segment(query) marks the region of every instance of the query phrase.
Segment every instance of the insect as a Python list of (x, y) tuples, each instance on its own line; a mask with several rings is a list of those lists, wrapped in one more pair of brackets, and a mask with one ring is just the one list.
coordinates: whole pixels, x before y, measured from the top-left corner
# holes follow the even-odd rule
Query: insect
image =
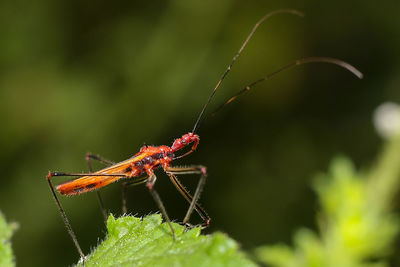
[[(65, 196), (77, 195), (97, 190), (117, 181), (123, 180), (123, 212), (126, 213), (126, 187), (134, 185), (145, 184), (154, 199), (171, 230), (172, 235), (175, 239), (174, 231), (169, 217), (161, 199), (154, 187), (157, 178), (153, 171), (158, 168), (162, 168), (177, 189), (189, 203), (189, 207), (183, 220), (183, 224), (188, 224), (192, 212), (196, 211), (203, 220), (202, 226), (207, 227), (210, 223), (210, 218), (203, 208), (197, 203), (206, 180), (207, 174), (207, 168), (201, 165), (182, 167), (171, 166), (172, 161), (185, 157), (194, 152), (199, 144), (200, 138), (197, 132), (199, 126), (204, 117), (205, 112), (216, 92), (260, 24), (273, 15), (281, 13), (287, 13), (302, 16), (299, 11), (289, 9), (277, 10), (267, 14), (256, 23), (227, 68), (223, 73), (204, 105), (191, 131), (174, 140), (171, 146), (143, 146), (138, 153), (124, 161), (116, 163), (88, 153), (86, 158), (90, 172), (86, 173), (49, 172), (47, 180), (56, 203), (69, 233), (84, 263), (85, 256), (63, 208), (57, 196), (56, 191)], [(297, 60), (246, 86), (222, 104), (218, 110), (230, 103), (240, 95), (248, 91), (257, 84), (287, 69), (300, 65), (313, 62), (322, 62), (335, 64), (348, 70), (361, 79), (363, 74), (349, 64), (339, 59), (324, 57), (310, 57)], [(188, 174), (198, 174), (200, 178), (193, 196), (183, 186), (176, 175), (185, 175)], [(52, 177), (67, 176), (79, 178), (57, 185), (54, 189)], [(97, 160), (110, 166), (92, 173), (90, 160)], [(190, 147), (188, 151), (177, 155), (184, 147)], [(107, 216), (98, 193), (104, 216)]]

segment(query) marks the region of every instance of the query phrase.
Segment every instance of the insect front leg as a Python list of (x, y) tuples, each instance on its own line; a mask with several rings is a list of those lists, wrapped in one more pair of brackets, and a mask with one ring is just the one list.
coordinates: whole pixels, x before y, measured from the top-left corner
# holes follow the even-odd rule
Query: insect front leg
[[(87, 153), (85, 159), (88, 165), (88, 167), (91, 174), (93, 171), (91, 163), (91, 160), (96, 160), (107, 165), (111, 165), (115, 164), (115, 163), (102, 157), (89, 153)], [(99, 190), (96, 191), (99, 203), (104, 219), (105, 223), (107, 221), (108, 215), (108, 214), (103, 201)]]
[(167, 213), (165, 208), (159, 195), (154, 188), (155, 180), (156, 182), (156, 177), (154, 173), (150, 173), (150, 174), (147, 181), (146, 186), (157, 204), (165, 220), (168, 224), (171, 230), (173, 237), (174, 240), (176, 240), (174, 228), (172, 226), (171, 221)]
[[(186, 225), (190, 225), (188, 222), (194, 209), (199, 215), (203, 221), (202, 227), (208, 227), (211, 219), (202, 207), (197, 203), (201, 193), (204, 187), (207, 175), (207, 171), (206, 167), (199, 165), (194, 166), (184, 167), (171, 167), (169, 166), (164, 169), (167, 174), (170, 178), (174, 185), (178, 190), (190, 204), (190, 205), (184, 218), (183, 223)], [(200, 179), (193, 197), (190, 194), (180, 182), (175, 174), (200, 174)]]

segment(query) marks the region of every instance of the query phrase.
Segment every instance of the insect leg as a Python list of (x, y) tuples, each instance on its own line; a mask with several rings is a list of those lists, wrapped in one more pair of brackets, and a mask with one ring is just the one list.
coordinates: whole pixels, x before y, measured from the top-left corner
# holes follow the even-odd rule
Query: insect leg
[[(57, 196), (52, 183), (51, 182), (51, 178), (53, 177), (66, 176), (99, 176), (99, 174), (91, 173), (72, 173), (54, 172), (50, 172), (47, 176), (47, 180), (49, 184), (52, 194), (55, 200), (60, 212), (66, 226), (67, 230), (73, 241), (76, 248), (77, 248), (78, 252), (80, 255), (84, 265), (85, 260), (85, 256), (82, 251), (75, 234), (68, 219), (64, 210)], [(125, 175), (119, 174), (102, 174), (101, 176), (121, 177), (125, 177)]]
[(122, 185), (122, 210), (123, 214), (126, 214), (127, 212), (127, 192), (126, 192), (128, 187), (133, 186), (139, 185), (144, 183), (147, 182), (148, 177), (143, 177), (139, 179), (134, 181), (124, 182)]
[[(85, 158), (88, 165), (89, 170), (92, 174), (93, 170), (91, 164), (91, 159), (96, 160), (103, 163), (107, 165), (111, 165), (116, 164), (113, 162), (96, 155), (89, 153), (87, 153)], [(99, 203), (104, 219), (105, 223), (107, 220), (108, 215), (103, 201), (99, 190), (96, 191)]]
[(54, 173), (50, 172), (49, 173), (47, 176), (47, 180), (49, 184), (51, 191), (58, 207), (63, 219), (69, 234), (71, 237), (80, 255), (84, 266), (85, 260), (85, 255), (84, 255), (76, 237), (76, 236), (71, 226), (64, 210), (62, 207), (60, 202), (56, 194), (53, 186), (50, 179), (55, 176)]
[(154, 188), (154, 184), (156, 180), (156, 176), (153, 174), (151, 174), (148, 178), (146, 186), (157, 204), (165, 220), (168, 224), (171, 230), (172, 234), (174, 240), (176, 240), (174, 228), (172, 226), (171, 221), (169, 217), (163, 204), (159, 195), (155, 190)]
[(92, 168), (90, 160), (95, 160), (105, 164), (106, 165), (111, 165), (115, 164), (115, 162), (108, 160), (100, 156), (92, 154), (93, 153), (87, 153), (85, 158), (88, 164), (90, 170), (92, 173)]
[[(178, 167), (169, 167), (165, 169), (166, 173), (170, 178), (174, 185), (178, 190), (190, 204), (190, 205), (186, 214), (183, 221), (184, 224), (187, 224), (194, 209), (197, 212), (204, 222), (201, 227), (205, 227), (209, 226), (211, 219), (202, 207), (197, 203), (201, 193), (206, 181), (207, 173), (206, 167), (198, 165), (200, 166)], [(193, 197), (188, 192), (175, 175), (176, 174), (201, 174), (200, 179)]]

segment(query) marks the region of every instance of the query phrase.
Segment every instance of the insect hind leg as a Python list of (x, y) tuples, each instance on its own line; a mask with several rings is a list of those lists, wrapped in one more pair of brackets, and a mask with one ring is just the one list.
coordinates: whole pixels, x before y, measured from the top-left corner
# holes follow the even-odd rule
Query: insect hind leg
[(134, 186), (142, 184), (148, 181), (148, 177), (143, 177), (143, 178), (133, 181), (124, 182), (122, 185), (122, 210), (123, 214), (126, 214), (127, 212), (127, 188), (131, 186)]
[(51, 182), (51, 178), (57, 176), (70, 176), (63, 173), (58, 173), (50, 172), (47, 176), (47, 180), (53, 196), (55, 200), (63, 219), (69, 234), (71, 237), (77, 250), (81, 257), (84, 267), (85, 259), (86, 259), (84, 254), (83, 253), (76, 236), (73, 230), (64, 210), (57, 196), (53, 186)]

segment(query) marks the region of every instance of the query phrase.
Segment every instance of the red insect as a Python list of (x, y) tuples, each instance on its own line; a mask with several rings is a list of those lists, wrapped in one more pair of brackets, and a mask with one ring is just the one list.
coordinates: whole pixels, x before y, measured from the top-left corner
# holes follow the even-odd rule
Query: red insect
[[(295, 10), (277, 10), (266, 15), (260, 20), (255, 25), (223, 74), (207, 100), (200, 113), (192, 131), (175, 140), (171, 147), (167, 146), (143, 146), (137, 154), (130, 158), (119, 163), (115, 163), (89, 153), (86, 158), (89, 167), (90, 173), (72, 173), (50, 172), (47, 177), (50, 188), (60, 211), (69, 233), (84, 263), (85, 257), (81, 249), (75, 234), (60, 203), (51, 181), (51, 178), (57, 176), (77, 176), (80, 178), (57, 185), (56, 190), (63, 195), (76, 195), (99, 189), (120, 180), (124, 180), (123, 187), (123, 212), (126, 213), (126, 187), (132, 185), (145, 184), (158, 206), (164, 218), (169, 225), (173, 236), (175, 239), (174, 230), (165, 208), (158, 194), (154, 188), (156, 177), (153, 171), (158, 168), (162, 168), (177, 189), (190, 204), (183, 221), (184, 225), (188, 224), (191, 213), (195, 210), (203, 220), (203, 227), (209, 226), (210, 218), (197, 202), (204, 185), (207, 174), (206, 166), (197, 165), (186, 167), (173, 167), (170, 165), (172, 161), (186, 156), (195, 151), (199, 143), (200, 138), (196, 133), (197, 128), (202, 118), (207, 107), (215, 93), (248, 42), (260, 24), (272, 15), (280, 13), (288, 13), (302, 16), (301, 13)], [(324, 62), (338, 65), (348, 70), (361, 79), (363, 75), (351, 65), (338, 59), (322, 57), (312, 57), (298, 60), (256, 81), (245, 87), (221, 105), (220, 108), (232, 102), (236, 97), (252, 88), (257, 84), (285, 70), (302, 64), (314, 62)], [(176, 176), (178, 174), (199, 174), (200, 178), (193, 197), (189, 193), (182, 185)], [(90, 159), (97, 160), (110, 166), (92, 173)], [(190, 150), (181, 155), (177, 156), (174, 154), (187, 146), (191, 146)], [(105, 218), (108, 217), (106, 213), (99, 194), (98, 194)]]

